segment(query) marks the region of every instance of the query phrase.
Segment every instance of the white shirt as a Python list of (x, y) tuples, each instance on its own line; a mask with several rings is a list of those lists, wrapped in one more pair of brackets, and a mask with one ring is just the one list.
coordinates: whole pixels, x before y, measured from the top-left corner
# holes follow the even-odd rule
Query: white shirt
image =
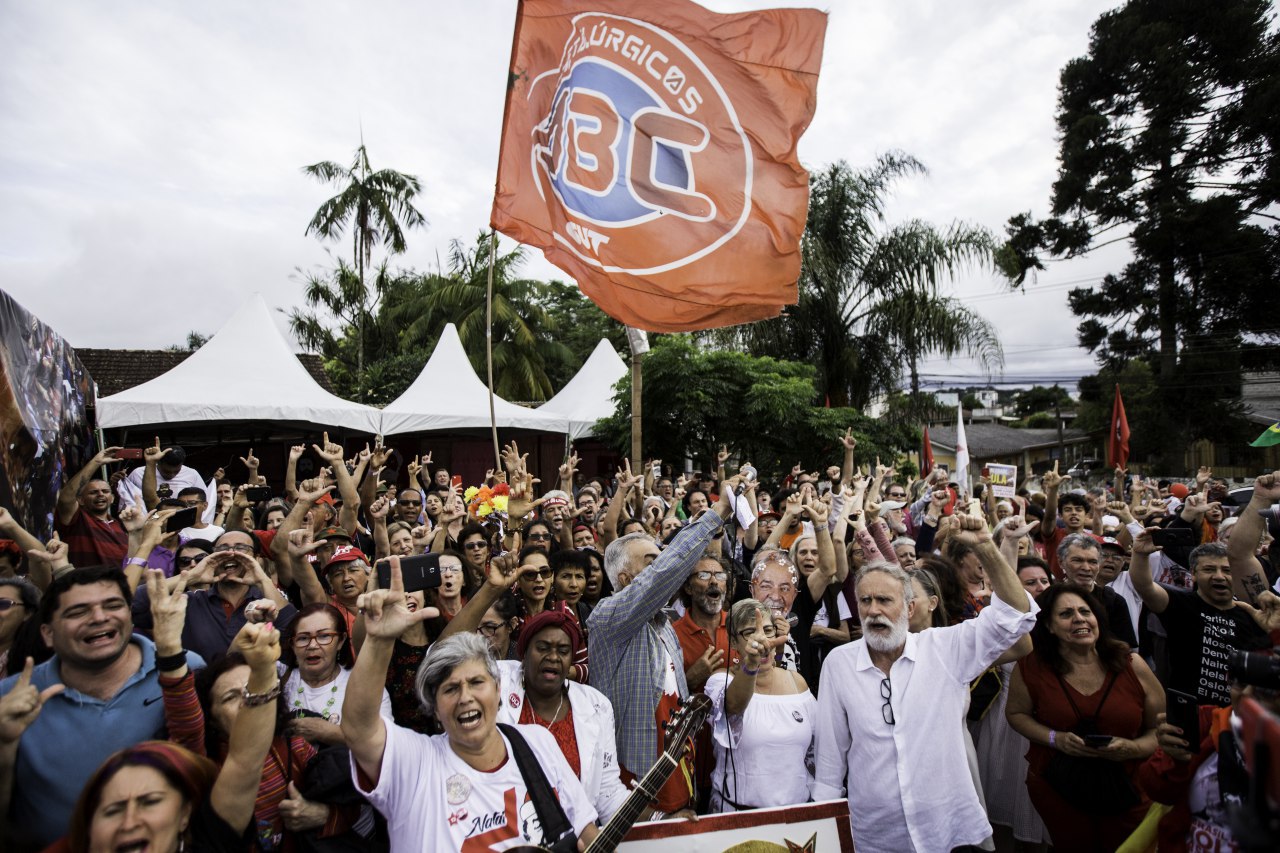
[[(743, 715), (729, 716), (724, 709), (725, 695), (732, 678), (728, 672), (716, 672), (707, 682), (704, 691), (713, 704), (710, 723), (716, 764), (712, 776), (711, 809), (715, 812), (736, 811), (734, 803), (744, 807), (762, 808), (806, 803), (810, 800), (813, 781), (813, 740), (817, 702), (811, 691), (780, 695), (754, 694)], [(778, 676), (793, 678), (791, 672), (779, 671)]]
[[(325, 719), (334, 724), (340, 724), (341, 716), (347, 686), (351, 673), (349, 669), (339, 667), (338, 674), (334, 680), (319, 687), (312, 687), (301, 680), (300, 674), (296, 669), (291, 672), (282, 689), (289, 711), (304, 709), (319, 714)], [(379, 714), (386, 721), (394, 720), (388, 692), (383, 688), (381, 699)]]
[[(157, 489), (163, 485), (169, 485), (172, 491), (172, 497), (176, 497), (182, 489), (190, 487), (199, 487), (205, 492), (207, 505), (203, 518), (206, 523), (211, 523), (216, 515), (217, 501), (217, 483), (212, 479), (206, 483), (196, 469), (183, 465), (175, 477), (171, 479), (164, 477), (157, 467), (156, 476)], [(117, 492), (124, 506), (136, 505), (143, 509), (142, 483), (145, 466), (140, 466), (129, 473), (118, 485)]]
[[(521, 844), (542, 843), (542, 834), (535, 810), (509, 744), (503, 735), (509, 757), (496, 771), (486, 773), (471, 767), (451, 750), (447, 735), (428, 736), (385, 722), (386, 738), (379, 781), (371, 791), (363, 784), (353, 759), (353, 776), (356, 786), (387, 820), (391, 850), (403, 853), (408, 851), (486, 853)], [(552, 734), (539, 726), (519, 726), (574, 830), (580, 834), (597, 816), (582, 786), (561, 753)]]
[(885, 674), (872, 663), (864, 638), (836, 648), (825, 659), (817, 713), (815, 801), (844, 797), (844, 778), (848, 776), (851, 820), (855, 845), (862, 851), (949, 851), (962, 845), (980, 845), (992, 832), (974, 786), (965, 751), (965, 714), (969, 700), (969, 683), (1034, 626), (1037, 607), (1028, 594), (1029, 613), (1019, 612), (995, 597), (977, 618), (949, 627), (908, 634), (904, 651), (891, 667), (889, 679), (894, 726), (884, 722), (881, 692)]
[(180, 539), (184, 542), (197, 539), (212, 542), (225, 532), (224, 528), (212, 524), (208, 524), (202, 528), (188, 527), (180, 531), (179, 535)]

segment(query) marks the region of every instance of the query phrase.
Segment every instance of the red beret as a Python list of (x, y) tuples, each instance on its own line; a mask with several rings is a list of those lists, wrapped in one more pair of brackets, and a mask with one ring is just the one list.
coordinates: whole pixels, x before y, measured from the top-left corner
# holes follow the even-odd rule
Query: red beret
[(568, 636), (571, 647), (570, 661), (575, 659), (582, 644), (582, 633), (575, 617), (561, 604), (558, 608), (543, 611), (525, 621), (521, 627), (517, 641), (517, 655), (520, 660), (524, 658), (527, 648), (535, 635), (547, 628), (561, 628)]

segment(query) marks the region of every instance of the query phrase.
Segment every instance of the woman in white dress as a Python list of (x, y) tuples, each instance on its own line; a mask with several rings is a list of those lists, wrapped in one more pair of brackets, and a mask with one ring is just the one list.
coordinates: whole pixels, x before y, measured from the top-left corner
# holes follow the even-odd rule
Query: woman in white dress
[[(728, 624), (730, 640), (741, 661), (730, 670), (714, 674), (704, 688), (713, 705), (711, 723), (716, 762), (712, 777), (711, 812), (723, 812), (797, 804), (810, 801), (813, 780), (813, 742), (816, 701), (802, 675), (773, 666), (774, 651), (781, 641), (776, 635), (771, 611), (757, 601), (748, 598), (733, 605)], [(804, 766), (803, 775), (791, 769)]]

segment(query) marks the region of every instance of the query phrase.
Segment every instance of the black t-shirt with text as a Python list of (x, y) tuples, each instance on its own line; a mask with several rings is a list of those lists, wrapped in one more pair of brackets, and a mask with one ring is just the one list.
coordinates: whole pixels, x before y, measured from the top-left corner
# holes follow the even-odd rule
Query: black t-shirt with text
[(1268, 636), (1245, 610), (1235, 607), (1220, 611), (1193, 591), (1164, 586), (1170, 600), (1167, 608), (1158, 616), (1167, 634), (1169, 677), (1168, 687), (1198, 697), (1201, 704), (1225, 706), (1230, 703), (1228, 655), (1233, 648), (1253, 649), (1267, 645)]

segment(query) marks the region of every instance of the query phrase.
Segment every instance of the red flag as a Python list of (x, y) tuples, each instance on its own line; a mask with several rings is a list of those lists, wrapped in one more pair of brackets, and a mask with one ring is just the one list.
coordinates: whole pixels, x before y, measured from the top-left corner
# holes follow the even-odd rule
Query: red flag
[(514, 239), (538, 247), (607, 313), (627, 325), (659, 332), (696, 330), (769, 318), (797, 300), (801, 237), (807, 214), (808, 176), (797, 160), (796, 143), (813, 116), (826, 22), (826, 13), (803, 8), (716, 15), (687, 0), (522, 0), (518, 9), (502, 135), (502, 146), (491, 225)]
[(920, 475), (923, 479), (933, 470), (935, 463), (928, 428), (926, 424), (923, 431)]
[(1111, 424), (1111, 431), (1108, 456), (1111, 468), (1126, 468), (1129, 452), (1130, 430), (1121, 395), (1119, 385), (1116, 383)]

